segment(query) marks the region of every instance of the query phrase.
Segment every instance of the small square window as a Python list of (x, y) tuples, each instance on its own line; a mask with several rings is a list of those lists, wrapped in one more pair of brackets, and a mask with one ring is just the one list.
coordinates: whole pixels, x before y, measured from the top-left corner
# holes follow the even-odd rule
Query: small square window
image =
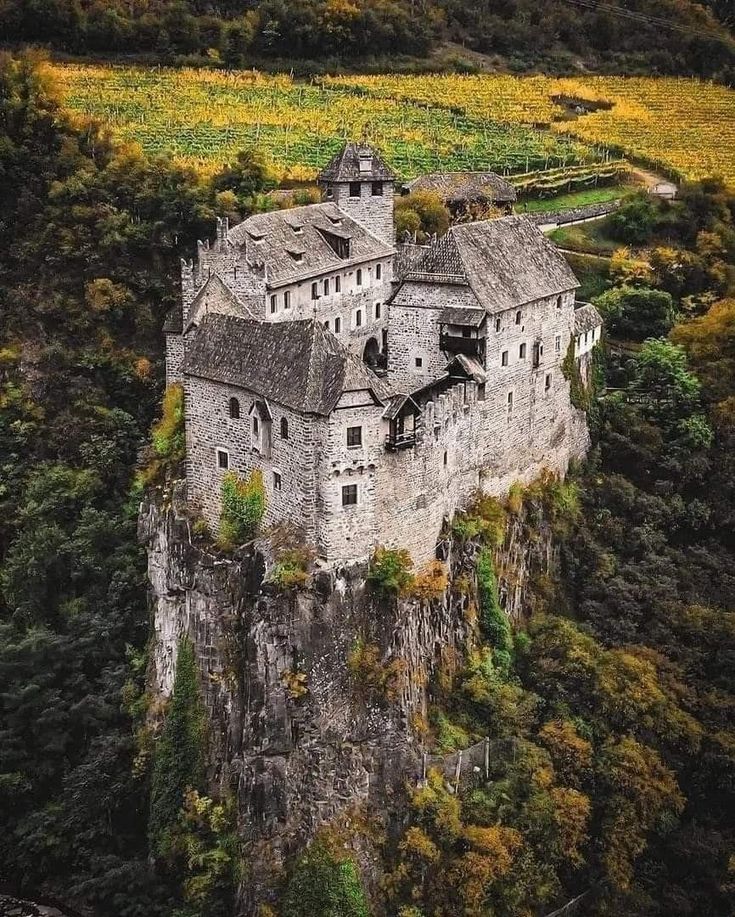
[(375, 319), (378, 320), (381, 318), (381, 303), (376, 301), (375, 306)]
[(362, 446), (362, 427), (360, 426), (347, 427), (347, 446), (351, 448)]
[(337, 334), (341, 333), (341, 318), (339, 317), (335, 317), (334, 322), (334, 330), (335, 334)]
[(382, 265), (377, 263), (376, 268), (376, 280), (381, 280), (382, 276)]
[(526, 343), (522, 343), (519, 348), (519, 359), (524, 360), (526, 357), (527, 346)]
[(229, 467), (229, 454), (226, 450), (218, 449), (216, 450), (217, 458), (217, 467), (221, 470), (227, 470)]
[(508, 352), (507, 350), (502, 352), (501, 357), (501, 366), (508, 366)]
[(349, 196), (352, 198), (357, 198), (361, 197), (361, 187), (360, 182), (349, 182)]
[(270, 311), (271, 313), (275, 313), (277, 309), (277, 296), (273, 294), (270, 298)]
[(273, 489), (279, 492), (282, 488), (282, 475), (278, 472), (273, 472)]
[(371, 186), (372, 196), (383, 196), (383, 183), (380, 181), (374, 181)]
[(545, 390), (548, 391), (551, 389), (552, 385), (552, 374), (548, 373), (545, 377)]
[(421, 357), (416, 357), (415, 360), (415, 364), (416, 368), (422, 368), (423, 364), (423, 358)]
[(357, 485), (353, 484), (349, 485), (342, 486), (342, 506), (357, 505)]

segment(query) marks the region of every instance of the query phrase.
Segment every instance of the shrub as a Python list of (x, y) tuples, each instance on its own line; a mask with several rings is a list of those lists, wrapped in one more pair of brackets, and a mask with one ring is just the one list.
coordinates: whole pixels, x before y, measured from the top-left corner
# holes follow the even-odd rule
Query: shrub
[(406, 549), (392, 549), (378, 546), (371, 559), (367, 579), (372, 588), (379, 594), (386, 596), (392, 596), (405, 595), (413, 586), (415, 579), (411, 571), (413, 564), (410, 554)]
[(509, 653), (512, 649), (512, 639), (510, 625), (507, 617), (500, 606), (497, 588), (497, 582), (493, 566), (492, 558), (489, 551), (485, 548), (479, 555), (477, 566), (478, 593), (480, 606), (480, 621), (483, 634), (485, 638), (495, 650)]
[(345, 851), (321, 838), (317, 838), (297, 861), (286, 890), (283, 906), (284, 917), (355, 917), (369, 917), (369, 909), (355, 864)]
[(412, 596), (422, 600), (438, 599), (444, 596), (449, 580), (446, 566), (439, 561), (432, 561), (416, 575), (410, 591)]
[(347, 658), (347, 666), (359, 694), (366, 696), (375, 695), (382, 700), (391, 701), (397, 699), (406, 666), (405, 662), (398, 658), (385, 663), (381, 660), (379, 647), (375, 644), (358, 639), (355, 643)]
[(504, 539), (507, 514), (505, 509), (497, 499), (491, 496), (478, 492), (465, 512), (456, 514), (452, 527), (452, 533), (459, 539), (465, 541), (474, 538), (478, 538), (484, 543), (490, 546), (499, 546)]
[(575, 357), (575, 339), (573, 335), (570, 340), (567, 352), (562, 363), (562, 372), (565, 378), (570, 384), (570, 400), (573, 406), (581, 410), (588, 410), (590, 406), (590, 395), (583, 382), (579, 368), (579, 365)]
[(256, 468), (244, 481), (233, 471), (227, 473), (223, 478), (221, 491), (222, 505), (218, 543), (222, 548), (229, 549), (236, 545), (244, 543), (254, 537), (262, 520), (265, 510), (265, 494), (262, 473)]
[(275, 559), (274, 565), (268, 577), (268, 582), (276, 588), (283, 591), (293, 590), (303, 588), (309, 580), (309, 569), (314, 559), (315, 553), (311, 546), (306, 543), (303, 531), (291, 525), (281, 524), (270, 529), (269, 536)]
[(152, 442), (147, 463), (137, 476), (136, 485), (141, 489), (163, 479), (167, 472), (171, 471), (183, 461), (185, 456), (184, 399), (183, 387), (179, 384), (173, 384), (166, 389), (162, 402), (162, 416), (154, 425), (151, 432)]
[(665, 336), (671, 328), (675, 317), (674, 301), (670, 293), (640, 285), (623, 284), (607, 291), (595, 299), (595, 304), (605, 319), (607, 327), (611, 334), (633, 340), (641, 341), (649, 337)]

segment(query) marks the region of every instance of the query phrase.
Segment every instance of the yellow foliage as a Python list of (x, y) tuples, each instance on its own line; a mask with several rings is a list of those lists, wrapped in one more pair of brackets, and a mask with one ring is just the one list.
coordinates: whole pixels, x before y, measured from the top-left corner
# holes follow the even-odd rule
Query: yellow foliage
[(439, 861), (440, 853), (438, 848), (423, 830), (417, 827), (411, 827), (406, 832), (399, 846), (399, 849), (403, 856), (429, 864)]
[(566, 720), (554, 720), (544, 724), (539, 733), (539, 739), (549, 751), (556, 773), (565, 783), (577, 785), (581, 779), (589, 770), (592, 764), (592, 747), (591, 743), (579, 735), (573, 723)]
[(557, 827), (561, 851), (566, 861), (576, 866), (584, 864), (584, 859), (581, 850), (588, 839), (588, 830), (591, 812), (591, 803), (587, 796), (573, 788), (561, 787), (554, 787), (548, 792), (554, 805), (555, 811), (554, 819)]
[(422, 600), (439, 599), (443, 597), (448, 586), (448, 572), (445, 564), (438, 561), (432, 561), (416, 575), (410, 590), (411, 595)]

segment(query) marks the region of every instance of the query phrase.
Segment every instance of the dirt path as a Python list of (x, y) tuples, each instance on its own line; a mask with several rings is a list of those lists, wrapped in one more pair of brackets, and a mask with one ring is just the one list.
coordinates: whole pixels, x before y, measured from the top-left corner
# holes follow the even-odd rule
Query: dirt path
[(641, 182), (649, 191), (658, 184), (662, 182), (670, 182), (671, 180), (665, 176), (654, 172), (643, 167), (631, 163), (631, 174), (633, 178)]

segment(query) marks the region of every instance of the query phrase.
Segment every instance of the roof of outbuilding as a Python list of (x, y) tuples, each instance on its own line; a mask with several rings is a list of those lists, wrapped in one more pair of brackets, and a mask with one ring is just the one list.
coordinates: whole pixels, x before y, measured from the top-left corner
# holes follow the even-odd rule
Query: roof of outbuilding
[[(227, 240), (236, 247), (244, 247), (248, 263), (265, 265), (268, 285), (274, 286), (331, 271), (341, 270), (350, 265), (390, 256), (393, 252), (392, 246), (374, 236), (363, 226), (348, 216), (333, 203), (327, 202), (267, 213), (253, 215), (230, 230)], [(337, 245), (339, 240), (349, 239), (349, 257), (340, 257), (329, 241), (331, 236)]]
[(245, 388), (273, 401), (301, 412), (328, 415), (334, 408), (343, 392), (364, 389), (372, 391), (379, 401), (387, 400), (389, 394), (381, 380), (366, 366), (349, 352), (321, 323), (311, 319), (282, 322), (265, 322), (209, 312), (190, 335), (183, 371), (187, 374)]
[(533, 223), (522, 216), (514, 215), (497, 219), (456, 225), (434, 243), (406, 277), (406, 281), (463, 283), (469, 286), (481, 307), (489, 313), (495, 313), (576, 288), (579, 283), (563, 256)]
[[(369, 145), (362, 143), (348, 142), (343, 147), (321, 171), (316, 179), (320, 182), (379, 181), (389, 181), (394, 180), (395, 176), (378, 151)], [(361, 158), (365, 161), (370, 160), (370, 170), (361, 170), (360, 165)]]
[(407, 183), (406, 187), (411, 191), (430, 191), (439, 195), (443, 201), (468, 201), (479, 200), (496, 201), (504, 203), (516, 201), (517, 193), (513, 186), (499, 175), (492, 172), (470, 171), (432, 173), (418, 177)]
[(574, 332), (576, 335), (587, 332), (603, 324), (602, 316), (594, 305), (590, 303), (584, 303), (576, 308), (574, 316), (575, 321), (574, 328)]

